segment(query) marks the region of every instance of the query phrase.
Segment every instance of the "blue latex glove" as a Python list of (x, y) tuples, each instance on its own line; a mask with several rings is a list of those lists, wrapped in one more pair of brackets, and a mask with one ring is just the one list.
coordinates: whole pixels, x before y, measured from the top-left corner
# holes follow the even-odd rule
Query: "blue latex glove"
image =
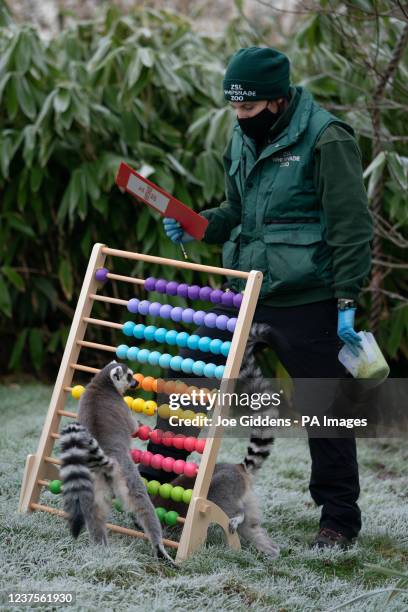
[(192, 241), (195, 239), (191, 235), (184, 231), (182, 227), (179, 222), (174, 219), (170, 218), (164, 218), (163, 221), (164, 230), (166, 234), (173, 242), (178, 243), (187, 243)]
[(354, 355), (358, 356), (359, 352), (359, 346), (362, 340), (357, 334), (354, 329), (354, 321), (356, 308), (348, 308), (347, 310), (338, 310), (338, 320), (337, 333), (340, 338), (350, 349)]

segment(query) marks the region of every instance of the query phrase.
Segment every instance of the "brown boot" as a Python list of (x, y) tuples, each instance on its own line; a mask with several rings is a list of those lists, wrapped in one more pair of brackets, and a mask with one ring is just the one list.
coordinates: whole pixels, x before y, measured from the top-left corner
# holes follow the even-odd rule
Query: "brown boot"
[(338, 546), (342, 549), (346, 549), (355, 544), (356, 538), (348, 538), (341, 533), (340, 533), (328, 528), (321, 528), (318, 534), (311, 543), (310, 546), (312, 548), (316, 547), (321, 549), (329, 547)]

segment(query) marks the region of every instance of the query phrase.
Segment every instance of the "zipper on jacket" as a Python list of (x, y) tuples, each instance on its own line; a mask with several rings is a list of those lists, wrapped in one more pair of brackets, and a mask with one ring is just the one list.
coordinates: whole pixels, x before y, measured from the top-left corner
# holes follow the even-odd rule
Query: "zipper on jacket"
[(263, 222), (266, 224), (271, 224), (304, 223), (319, 223), (319, 219), (317, 218), (313, 218), (308, 217), (304, 218), (291, 218), (281, 219), (283, 218), (266, 220)]

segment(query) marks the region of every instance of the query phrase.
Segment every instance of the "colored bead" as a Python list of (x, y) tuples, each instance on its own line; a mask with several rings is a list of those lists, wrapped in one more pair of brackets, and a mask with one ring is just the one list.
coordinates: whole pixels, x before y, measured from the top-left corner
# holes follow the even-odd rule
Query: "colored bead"
[(175, 437), (175, 436), (174, 432), (170, 431), (165, 431), (162, 438), (162, 444), (167, 447), (171, 447), (173, 444), (173, 440)]
[(150, 495), (157, 495), (159, 491), (161, 484), (159, 481), (155, 480), (150, 480), (152, 481), (149, 481), (147, 486), (147, 490)]
[(189, 335), (188, 333), (183, 331), (184, 332), (179, 332), (177, 335), (176, 342), (177, 346), (183, 348), (187, 346)]
[(173, 526), (177, 524), (177, 520), (179, 515), (176, 511), (172, 510), (167, 512), (166, 513), (164, 517), (164, 521), (166, 525), (171, 526)]
[(210, 300), (211, 302), (216, 304), (221, 303), (221, 299), (223, 294), (223, 291), (219, 289), (214, 289), (210, 295)]
[(179, 486), (174, 486), (172, 490), (170, 495), (171, 499), (175, 502), (181, 502), (183, 497), (184, 489), (183, 487)]
[(203, 352), (208, 352), (209, 350), (211, 339), (211, 338), (204, 336), (205, 337), (201, 337), (198, 343), (198, 349), (202, 351)]
[(168, 330), (162, 327), (158, 328), (157, 328), (154, 335), (154, 340), (159, 343), (164, 343), (165, 341), (166, 334)]
[(144, 338), (148, 341), (150, 341), (154, 340), (155, 333), (157, 329), (157, 327), (153, 325), (149, 325), (145, 327), (144, 332)]
[(159, 302), (154, 302), (150, 304), (149, 309), (149, 315), (156, 317), (159, 316), (161, 307), (163, 305)]
[(193, 492), (193, 490), (191, 489), (185, 489), (183, 494), (182, 501), (187, 504), (189, 504), (191, 500)]
[(204, 368), (204, 376), (207, 378), (213, 378), (215, 374), (216, 365), (212, 363), (207, 363)]
[(85, 387), (81, 385), (77, 385), (73, 387), (71, 391), (71, 394), (74, 399), (79, 400), (84, 392), (85, 391)]
[(156, 402), (152, 400), (147, 400), (149, 401), (146, 401), (144, 406), (143, 409), (143, 413), (147, 415), (148, 416), (152, 416), (154, 415), (156, 410), (157, 410), (157, 404)]
[(240, 308), (243, 298), (243, 294), (239, 293), (235, 295), (233, 299), (233, 303), (236, 308)]
[(195, 300), (199, 298), (200, 291), (200, 287), (197, 285), (193, 285), (189, 287), (188, 288), (188, 296), (191, 300)]
[(178, 333), (176, 330), (169, 330), (166, 332), (165, 341), (166, 343), (170, 345), (176, 345), (177, 341), (177, 337)]
[(211, 287), (207, 286), (205, 286), (201, 288), (200, 287), (199, 298), (204, 301), (209, 301), (212, 291), (213, 291)]
[(207, 313), (204, 318), (204, 325), (209, 328), (215, 328), (216, 326), (217, 315), (214, 313)]
[(173, 467), (175, 462), (175, 459), (172, 457), (165, 457), (162, 462), (162, 464), (161, 469), (164, 471), (169, 472), (173, 471)]
[(170, 281), (167, 285), (166, 290), (167, 295), (175, 296), (177, 293), (178, 283), (174, 281)]
[(227, 330), (227, 326), (229, 319), (226, 315), (218, 315), (216, 322), (216, 325), (217, 329), (222, 330)]
[(144, 375), (140, 373), (135, 373), (133, 376), (133, 377), (137, 382), (138, 384), (136, 388), (140, 388), (142, 382), (144, 378)]
[(150, 465), (152, 468), (157, 469), (161, 469), (162, 462), (164, 458), (163, 455), (159, 454), (154, 454), (151, 460)]
[(139, 427), (137, 431), (137, 436), (142, 440), (148, 440), (150, 436), (151, 430), (151, 428), (150, 427), (146, 425), (143, 425)]
[(125, 402), (129, 409), (132, 409), (133, 398), (130, 396), (126, 396), (123, 398)]
[[(149, 354), (148, 359), (148, 363), (153, 366), (155, 366), (159, 365), (160, 357), (161, 357), (161, 353), (157, 351), (151, 351)], [(156, 389), (153, 389), (153, 386), (151, 390), (156, 391)]]
[(197, 350), (199, 344), (200, 338), (201, 337), (196, 334), (191, 334), (193, 335), (190, 335), (187, 341), (187, 347), (192, 350)]
[(174, 371), (179, 371), (181, 370), (181, 366), (183, 359), (181, 356), (173, 356), (171, 359), (169, 364), (171, 369), (176, 370)]
[(215, 377), (216, 378), (220, 380), (222, 379), (224, 374), (225, 366), (221, 365), (215, 367), (214, 375)]
[(232, 292), (224, 292), (221, 298), (221, 303), (226, 306), (231, 307), (233, 306), (234, 293)]
[(127, 336), (133, 336), (133, 332), (135, 325), (136, 324), (132, 321), (128, 321), (122, 325), (122, 332)]
[(148, 277), (144, 282), (144, 289), (147, 291), (151, 291), (155, 290), (156, 280), (154, 277)]
[(135, 412), (139, 413), (143, 412), (143, 411), (145, 404), (145, 400), (142, 398), (135, 398), (132, 403), (132, 410)]
[(107, 275), (109, 272), (109, 270), (105, 268), (100, 268), (96, 270), (95, 275), (95, 279), (99, 282), (106, 282), (107, 280)]
[(163, 419), (168, 419), (170, 416), (170, 408), (168, 404), (163, 404), (158, 407), (158, 416)]
[(155, 510), (157, 516), (160, 522), (164, 522), (164, 518), (167, 512), (165, 508), (161, 507), (156, 507)]
[(191, 374), (193, 370), (194, 360), (190, 358), (184, 358), (182, 361), (181, 365), (181, 369), (184, 373), (189, 374)]
[(134, 324), (133, 333), (134, 337), (138, 339), (144, 339), (144, 335), (145, 325), (143, 324), (136, 324), (135, 326)]
[(132, 449), (131, 452), (132, 460), (135, 462), (133, 463), (138, 463), (140, 462), (141, 452), (139, 449)]
[(201, 438), (200, 438), (196, 440), (196, 444), (195, 451), (198, 453), (202, 454), (204, 451), (206, 440)]
[(170, 364), (170, 361), (172, 357), (171, 355), (167, 353), (164, 353), (160, 356), (159, 361), (159, 366), (162, 368), (168, 368)]
[(190, 437), (186, 437), (184, 441), (184, 449), (190, 453), (194, 452), (194, 451), (196, 447), (196, 438), (189, 436)]
[(128, 351), (127, 352), (127, 359), (131, 361), (135, 361), (138, 360), (138, 357), (140, 350), (138, 347), (130, 347)]
[(237, 321), (237, 318), (233, 318), (235, 317), (231, 318), (230, 318), (227, 324), (227, 330), (233, 333), (235, 329)]
[(195, 311), (193, 316), (193, 320), (196, 325), (203, 325), (206, 314), (204, 311), (198, 310), (200, 311)]
[(184, 468), (184, 475), (191, 478), (195, 477), (197, 473), (197, 466), (195, 463), (191, 462), (186, 462)]
[(222, 345), (223, 344), (221, 340), (219, 339), (215, 339), (211, 340), (209, 347), (210, 352), (214, 354), (220, 354)]
[(227, 357), (230, 349), (231, 343), (230, 341), (224, 341), (221, 346), (221, 348), (220, 350), (222, 355), (226, 357)]
[(164, 392), (169, 395), (175, 391), (175, 382), (173, 381), (167, 381), (164, 386)]
[(158, 292), (162, 293), (166, 293), (167, 281), (164, 279), (158, 279), (156, 282), (155, 286), (155, 290)]
[(184, 410), (183, 415), (183, 420), (191, 420), (195, 419), (196, 415), (196, 414), (194, 411), (190, 410)]
[(139, 300), (135, 298), (132, 299), (127, 302), (127, 307), (128, 311), (135, 314), (138, 313)]
[(184, 443), (185, 435), (181, 434), (176, 434), (172, 440), (172, 443), (173, 447), (179, 450), (185, 449), (184, 448)]
[(62, 484), (61, 480), (53, 480), (48, 483), (48, 489), (51, 493), (56, 494), (60, 494), (61, 492), (61, 488)]
[(166, 318), (166, 319), (170, 318), (170, 314), (172, 309), (172, 306), (169, 304), (162, 304), (160, 308), (159, 314), (161, 318)]
[(189, 324), (193, 322), (194, 315), (195, 311), (191, 308), (187, 308), (183, 310), (182, 317), (182, 321), (185, 323)]
[[(202, 413), (197, 413), (195, 417), (199, 427), (204, 427), (206, 423), (207, 415), (208, 414)], [(196, 446), (196, 451), (199, 452), (200, 452), (197, 447)]]
[(170, 317), (174, 322), (180, 322), (182, 319), (183, 312), (183, 308), (176, 306), (177, 307), (173, 307)]
[(159, 495), (165, 499), (169, 499), (171, 494), (172, 486), (170, 483), (165, 483), (161, 485), (159, 489)]
[(119, 499), (115, 498), (114, 497), (112, 504), (115, 510), (119, 512), (123, 512), (123, 508), (121, 503)]
[(123, 345), (119, 345), (116, 349), (116, 356), (120, 359), (126, 359), (129, 348), (127, 345), (121, 344)]
[(150, 376), (145, 376), (141, 383), (141, 388), (146, 391), (152, 391), (152, 385), (154, 381), (154, 378)]
[(178, 286), (177, 291), (177, 295), (181, 297), (186, 298), (188, 295), (188, 285), (185, 283), (180, 283)]
[(186, 462), (183, 460), (179, 459), (174, 462), (173, 469), (172, 471), (177, 474), (183, 474)]
[(150, 437), (150, 441), (154, 444), (160, 444), (163, 436), (163, 431), (160, 429), (155, 429), (151, 432)]
[(194, 362), (192, 369), (192, 373), (196, 375), (197, 376), (203, 376), (205, 364), (206, 363), (200, 360), (198, 360)]
[(146, 466), (149, 466), (153, 457), (153, 453), (152, 453), (149, 451), (142, 451), (140, 457), (140, 463), (141, 463)]

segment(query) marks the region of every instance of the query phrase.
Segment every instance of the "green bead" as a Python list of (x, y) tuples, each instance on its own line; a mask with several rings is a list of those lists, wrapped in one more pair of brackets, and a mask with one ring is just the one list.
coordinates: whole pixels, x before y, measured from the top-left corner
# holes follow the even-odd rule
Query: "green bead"
[(183, 498), (184, 488), (180, 486), (174, 486), (170, 494), (171, 499), (176, 502), (178, 502), (182, 501)]
[(119, 512), (123, 512), (122, 504), (121, 503), (119, 499), (115, 498), (114, 500), (113, 498), (113, 507)]
[(157, 507), (155, 510), (157, 516), (161, 523), (162, 521), (163, 523), (166, 513), (166, 512), (165, 508), (161, 507)]
[(169, 499), (170, 497), (172, 488), (173, 488), (171, 484), (167, 483), (163, 484), (162, 484), (159, 489), (159, 495), (165, 499)]
[(186, 489), (183, 494), (182, 501), (187, 504), (189, 504), (191, 500), (193, 491), (192, 489)]
[(48, 487), (49, 491), (54, 494), (60, 494), (61, 492), (61, 488), (62, 484), (61, 480), (53, 480), (49, 482)]
[(177, 520), (179, 515), (176, 511), (170, 511), (165, 514), (164, 519), (165, 523), (170, 526), (173, 526), (177, 524)]
[(153, 480), (148, 482), (147, 487), (148, 493), (151, 495), (157, 495), (161, 484), (160, 482), (156, 480)]

